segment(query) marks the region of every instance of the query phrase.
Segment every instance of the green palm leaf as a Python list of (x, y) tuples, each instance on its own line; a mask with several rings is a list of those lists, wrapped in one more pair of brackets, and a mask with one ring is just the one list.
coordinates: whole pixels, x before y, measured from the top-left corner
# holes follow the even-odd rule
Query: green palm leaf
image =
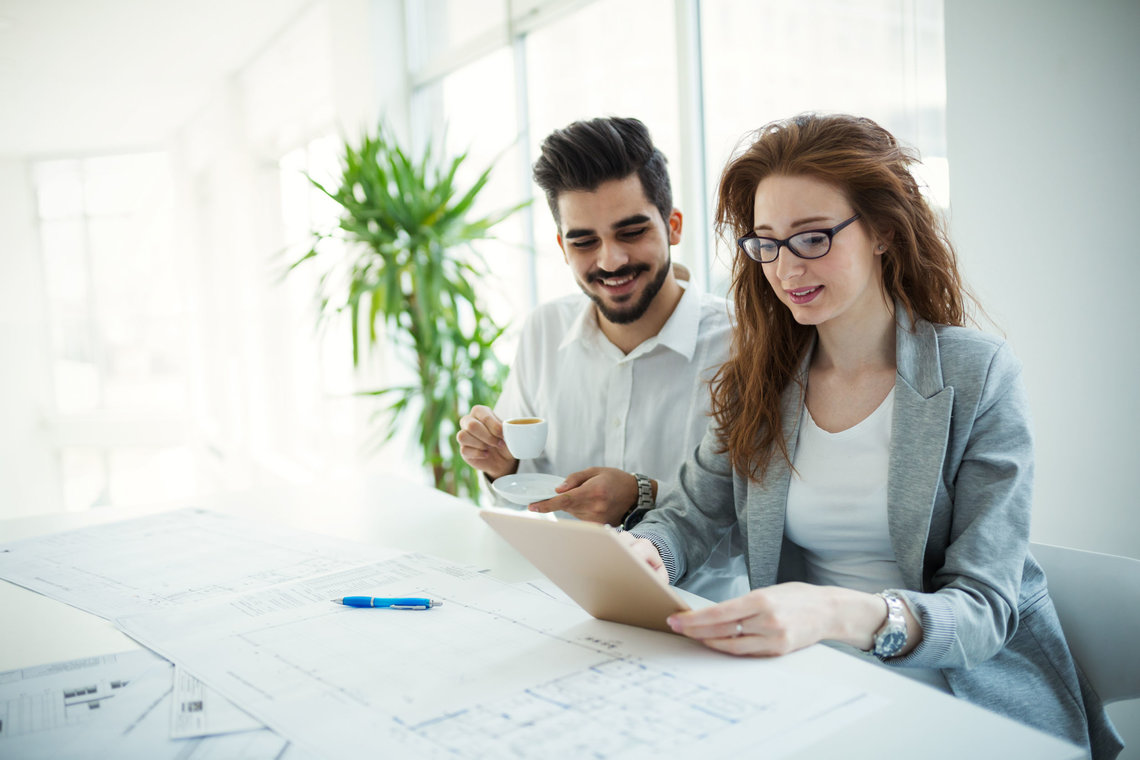
[[(491, 175), (487, 167), (469, 187), (459, 187), (458, 178), (468, 154), (445, 158), (430, 141), (418, 156), (409, 155), (383, 124), (354, 143), (344, 143), (340, 173), (335, 182), (308, 181), (341, 208), (336, 231), (315, 232), (312, 248), (290, 265), (285, 275), (301, 266), (318, 267), (319, 324), (343, 312), (350, 320), (354, 364), (359, 364), (365, 342), (373, 346), (386, 336), (418, 380), (414, 385), (392, 386), (362, 393), (380, 404), (372, 416), (378, 445), (392, 437), (400, 423), (415, 415), (424, 465), (430, 468), (436, 487), (457, 495), (475, 496), (479, 490), (479, 475), (462, 461), (455, 438), (460, 416), (473, 405), (494, 403), (508, 370), (493, 353), (492, 344), (506, 330), (488, 315), (479, 296), (478, 282), (487, 276), (488, 267), (471, 243), (491, 237), (491, 228), (526, 205), (522, 204), (472, 220), (470, 213)], [(322, 255), (330, 237), (343, 242), (338, 254)]]

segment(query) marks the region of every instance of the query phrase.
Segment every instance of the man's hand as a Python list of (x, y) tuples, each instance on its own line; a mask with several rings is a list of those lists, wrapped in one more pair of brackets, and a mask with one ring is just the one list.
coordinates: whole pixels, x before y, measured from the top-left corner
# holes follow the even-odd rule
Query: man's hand
[(478, 405), (461, 418), (457, 439), (460, 445), (460, 453), (465, 462), (494, 480), (517, 471), (519, 461), (510, 454), (502, 437), (502, 422), (489, 407)]
[(529, 505), (530, 511), (545, 513), (563, 510), (584, 521), (617, 525), (638, 499), (637, 481), (633, 475), (616, 468), (591, 467), (570, 475), (554, 490), (560, 495)]

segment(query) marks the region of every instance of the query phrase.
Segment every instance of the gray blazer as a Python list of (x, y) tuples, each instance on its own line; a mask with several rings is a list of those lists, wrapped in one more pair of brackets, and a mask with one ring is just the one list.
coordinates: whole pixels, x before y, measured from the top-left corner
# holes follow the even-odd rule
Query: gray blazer
[[(1070, 655), (1040, 567), (1028, 551), (1033, 475), (1033, 441), (1020, 364), (1004, 341), (974, 330), (918, 322), (912, 326), (904, 309), (895, 308), (899, 315), (896, 342), (897, 372), (888, 477), (888, 522), (892, 547), (906, 587), (903, 593), (923, 627), (923, 640), (909, 655), (887, 661), (891, 666), (940, 668), (955, 695), (1085, 747), (1096, 758), (1114, 758), (1123, 746), (1102, 705)], [(689, 567), (698, 567), (728, 527), (739, 522), (744, 539), (751, 588), (805, 578), (799, 549), (784, 537), (784, 519), (791, 469), (781, 456), (774, 457), (761, 483), (733, 470), (721, 448), (718, 430), (712, 424), (700, 445), (634, 532), (651, 538), (675, 561), (673, 581)], [(793, 382), (783, 396), (783, 424), (790, 456), (794, 456), (803, 401), (801, 385)], [(810, 350), (799, 371), (805, 383)]]

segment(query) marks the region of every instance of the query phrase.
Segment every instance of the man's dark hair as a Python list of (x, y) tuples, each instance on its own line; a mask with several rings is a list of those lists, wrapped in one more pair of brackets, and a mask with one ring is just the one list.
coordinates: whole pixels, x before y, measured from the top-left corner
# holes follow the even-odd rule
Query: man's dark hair
[(667, 224), (673, 208), (671, 188), (664, 155), (653, 145), (648, 130), (642, 122), (633, 118), (608, 117), (575, 122), (550, 134), (542, 143), (540, 156), (534, 166), (533, 179), (544, 192), (556, 224), (562, 228), (557, 203), (558, 195), (570, 191), (594, 192), (605, 181), (624, 179), (636, 172), (647, 198), (659, 211)]

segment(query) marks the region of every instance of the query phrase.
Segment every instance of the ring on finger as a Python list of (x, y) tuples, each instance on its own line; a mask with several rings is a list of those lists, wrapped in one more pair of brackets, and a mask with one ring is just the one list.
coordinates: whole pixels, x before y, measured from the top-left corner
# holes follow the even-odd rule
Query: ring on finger
[(740, 637), (743, 633), (743, 625), (739, 621), (736, 625), (735, 630), (734, 637)]

